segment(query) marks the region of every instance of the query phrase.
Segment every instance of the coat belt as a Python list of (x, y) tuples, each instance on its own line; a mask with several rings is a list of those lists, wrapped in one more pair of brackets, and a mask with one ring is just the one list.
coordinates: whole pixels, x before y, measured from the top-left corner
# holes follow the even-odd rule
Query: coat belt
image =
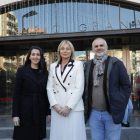
[[(44, 97), (43, 96), (43, 94), (39, 94), (35, 93), (28, 94), (24, 93), (24, 94), (21, 95), (24, 96), (32, 96), (33, 98), (33, 113), (34, 125), (37, 125), (37, 121), (39, 121), (37, 118), (37, 105), (39, 104), (39, 107), (40, 111), (42, 107), (40, 105), (43, 105), (41, 104), (40, 104), (41, 100), (40, 102), (40, 98), (39, 99), (39, 103), (38, 102), (38, 98), (37, 97)], [(41, 115), (41, 122), (43, 125), (42, 119), (43, 115), (42, 117), (43, 113), (43, 111), (42, 111), (38, 114)]]

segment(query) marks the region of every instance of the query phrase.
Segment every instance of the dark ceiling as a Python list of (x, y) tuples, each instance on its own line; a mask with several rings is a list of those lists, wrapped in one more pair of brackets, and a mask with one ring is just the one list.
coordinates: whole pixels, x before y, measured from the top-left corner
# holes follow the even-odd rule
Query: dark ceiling
[(136, 48), (132, 46), (135, 46), (140, 49), (139, 47), (140, 45), (140, 30), (139, 28), (137, 29), (128, 29), (118, 30), (98, 31), (85, 32), (69, 33), (47, 34), (45, 35), (38, 35), (18, 36), (14, 36), (4, 37), (0, 37), (0, 56), (15, 55), (16, 55), (18, 51), (21, 54), (27, 52), (31, 46), (38, 46), (42, 48), (45, 52), (50, 52), (48, 51), (56, 52), (59, 44), (62, 40), (70, 40), (73, 44), (75, 48), (76, 51), (82, 51), (91, 48), (92, 42), (95, 38), (100, 37), (104, 38), (106, 40), (109, 47), (109, 49), (116, 49), (116, 48), (120, 49), (123, 47), (121, 46), (127, 45), (131, 46), (131, 49), (135, 49)]

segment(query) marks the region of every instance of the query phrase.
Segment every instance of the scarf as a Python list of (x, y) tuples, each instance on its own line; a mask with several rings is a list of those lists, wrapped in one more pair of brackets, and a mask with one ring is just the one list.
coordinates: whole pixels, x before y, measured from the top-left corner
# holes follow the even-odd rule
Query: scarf
[(107, 52), (103, 55), (105, 56), (100, 57), (94, 56), (93, 62), (96, 66), (95, 67), (94, 82), (94, 86), (99, 86), (100, 82), (99, 84), (100, 76), (104, 74), (103, 65), (104, 61), (107, 60), (108, 55)]

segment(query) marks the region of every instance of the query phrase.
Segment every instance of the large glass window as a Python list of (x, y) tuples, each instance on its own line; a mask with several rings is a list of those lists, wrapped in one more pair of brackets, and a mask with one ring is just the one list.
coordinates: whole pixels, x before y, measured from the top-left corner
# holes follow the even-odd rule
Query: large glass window
[(133, 111), (134, 114), (140, 114), (140, 50), (138, 49), (133, 49), (137, 47), (132, 46), (134, 47), (132, 47), (131, 45), (130, 50), (130, 61), (131, 75), (131, 79), (132, 93), (133, 91), (134, 95), (132, 95)]
[(12, 111), (12, 106), (13, 94), (15, 82), (15, 77), (17, 69), (17, 61), (16, 56), (4, 56), (6, 57), (0, 56), (0, 80), (1, 78), (0, 83), (0, 115), (11, 115)]
[(136, 9), (135, 12), (136, 25), (137, 28), (140, 28), (140, 9)]
[(33, 0), (29, 2), (21, 1), (5, 6), (2, 11), (1, 9), (0, 22), (4, 22), (4, 26), (2, 26), (1, 30), (4, 31), (1, 35), (2, 36), (22, 35), (39, 34), (61, 33), (72, 32), (97, 31), (98, 30), (108, 30), (119, 29), (119, 4), (109, 3), (106, 1), (101, 2), (85, 0), (86, 1), (70, 1), (64, 2), (60, 1), (56, 3), (51, 1), (52, 3), (51, 2), (42, 0), (38, 1), (33, 1)]
[(86, 62), (86, 51), (75, 51), (75, 59), (83, 62), (83, 63)]
[[(107, 51), (108, 55), (116, 57), (122, 61), (122, 49), (110, 49)], [(93, 59), (94, 58), (94, 54), (92, 50), (90, 52), (90, 59)]]
[[(81, 1), (54, 1), (43, 1), (45, 0), (36, 1), (32, 0), (27, 2), (23, 1), (15, 2), (17, 3), (7, 5), (2, 8), (0, 16), (0, 24), (3, 25), (1, 29), (0, 34), (2, 36), (20, 35), (39, 34), (64, 33), (71, 32), (97, 31), (100, 30), (111, 30), (120, 29), (119, 7), (119, 3), (111, 2), (111, 3), (105, 0), (101, 1), (91, 1), (87, 0)], [(140, 13), (140, 9), (132, 8), (129, 4), (129, 6), (121, 4), (120, 12), (121, 20), (121, 29), (136, 28), (140, 27), (140, 18), (139, 20)]]
[[(99, 21), (99, 30), (112, 30), (121, 28), (119, 26), (119, 5), (117, 4), (113, 4), (109, 5), (108, 3), (100, 3), (99, 6), (99, 11), (98, 13), (99, 17), (98, 21), (99, 19), (98, 23)], [(97, 12), (97, 8), (96, 7), (96, 12), (93, 13), (95, 13), (94, 16), (96, 17)]]
[(121, 29), (133, 28), (137, 27), (135, 25), (135, 17), (134, 19), (135, 10), (133, 8), (125, 6), (126, 5), (121, 5), (121, 10), (120, 8), (121, 12)]

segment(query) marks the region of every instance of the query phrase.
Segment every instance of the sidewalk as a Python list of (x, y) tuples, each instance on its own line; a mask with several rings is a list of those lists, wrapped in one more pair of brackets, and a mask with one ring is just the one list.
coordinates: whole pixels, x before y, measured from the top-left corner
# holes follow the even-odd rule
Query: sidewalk
[[(121, 140), (140, 140), (140, 116), (136, 117), (137, 116), (132, 116), (129, 118), (130, 126), (132, 127), (126, 128), (127, 127), (122, 127), (121, 132)], [(13, 128), (12, 118), (9, 116), (5, 117), (0, 117), (0, 140), (12, 140)], [(89, 131), (89, 126), (90, 125), (86, 124), (86, 130), (87, 136), (87, 140), (91, 140), (90, 129)], [(49, 140), (50, 131), (50, 127), (48, 125), (47, 128), (47, 138), (43, 140)]]
[[(128, 128), (122, 128), (121, 133), (121, 140), (140, 140), (140, 126), (139, 128), (135, 127), (130, 128), (132, 127)], [(0, 128), (0, 140), (12, 140), (12, 138), (13, 128), (9, 128), (2, 130)], [(87, 140), (91, 140), (90, 132), (91, 131), (87, 130)], [(47, 130), (47, 138), (43, 140), (49, 140), (49, 138), (50, 130)]]

